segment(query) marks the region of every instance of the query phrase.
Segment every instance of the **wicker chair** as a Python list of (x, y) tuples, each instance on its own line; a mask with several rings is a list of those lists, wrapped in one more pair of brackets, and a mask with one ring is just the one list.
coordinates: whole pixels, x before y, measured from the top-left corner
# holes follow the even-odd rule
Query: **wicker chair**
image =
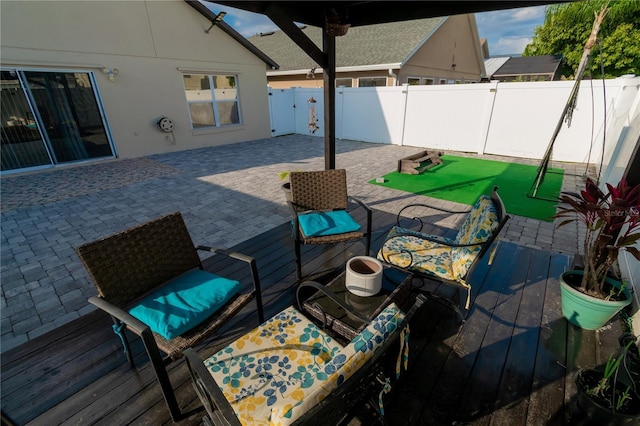
[[(454, 212), (422, 204), (413, 204), (406, 206), (398, 213), (396, 226), (392, 227), (377, 255), (378, 259), (386, 265), (411, 274), (415, 277), (437, 281), (467, 291), (465, 310), (469, 310), (471, 285), (469, 280), (474, 269), (478, 263), (497, 240), (498, 235), (510, 217), (506, 212), (503, 202), (498, 194), (498, 187), (495, 186), (490, 196), (481, 195), (470, 211)], [(405, 210), (415, 212), (421, 208), (438, 210), (451, 214), (468, 213), (455, 239), (422, 233), (423, 223), (419, 216), (412, 218), (420, 223), (420, 228), (416, 231), (399, 226)], [(463, 321), (465, 317), (458, 303), (427, 292), (429, 297), (441, 302), (455, 311)], [(492, 262), (493, 250), (488, 262)]]
[[(165, 366), (182, 357), (185, 349), (195, 346), (211, 335), (252, 300), (256, 300), (259, 324), (264, 321), (259, 278), (255, 260), (242, 254), (216, 248), (194, 245), (180, 213), (176, 212), (124, 231), (81, 246), (76, 250), (97, 288), (98, 296), (90, 297), (89, 302), (108, 313), (114, 321), (113, 330), (122, 340), (131, 369), (135, 367), (127, 338), (123, 330), (127, 329), (141, 337), (151, 362), (173, 420), (177, 421), (181, 415)], [(219, 291), (220, 283), (232, 282), (235, 288), (219, 301), (220, 308), (206, 307), (199, 312), (200, 317), (207, 317), (185, 327), (193, 327), (174, 337), (164, 337), (131, 313), (134, 305), (157, 306), (157, 294), (171, 287), (168, 297), (178, 294), (182, 297), (184, 293), (172, 293), (176, 282), (187, 276), (193, 277), (188, 285), (209, 291)], [(242, 284), (204, 271), (197, 249), (230, 257), (246, 263), (250, 270), (253, 287), (250, 291), (236, 291)], [(169, 303), (156, 310), (165, 313), (184, 307)], [(181, 309), (179, 316), (185, 317)]]
[[(288, 203), (293, 213), (294, 218), (292, 222), (296, 261), (296, 272), (298, 281), (302, 279), (301, 251), (301, 244), (330, 244), (358, 240), (366, 237), (366, 256), (370, 251), (372, 211), (364, 202), (348, 195), (346, 173), (345, 169), (332, 169), (332, 170), (297, 172), (290, 172), (291, 198)], [(366, 211), (366, 228), (363, 232), (360, 226), (347, 211), (349, 201), (353, 201)], [(322, 219), (322, 226), (314, 228), (313, 232), (309, 231), (309, 227), (305, 228), (305, 222), (312, 218)], [(353, 226), (345, 226), (345, 221), (350, 221)]]

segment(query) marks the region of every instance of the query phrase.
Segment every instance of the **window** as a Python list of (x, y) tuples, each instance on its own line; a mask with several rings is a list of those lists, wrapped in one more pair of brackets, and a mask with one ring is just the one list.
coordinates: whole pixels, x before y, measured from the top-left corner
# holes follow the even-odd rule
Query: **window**
[(237, 75), (218, 75), (184, 74), (183, 79), (189, 112), (193, 129), (212, 127), (219, 127), (241, 123), (238, 94)]
[(98, 95), (93, 73), (84, 71), (63, 71), (6, 69), (2, 70), (0, 93), (2, 107), (0, 124), (1, 130), (1, 171), (41, 167), (114, 156), (114, 151)]
[(434, 83), (434, 79), (432, 78), (409, 77), (407, 80), (408, 85), (433, 85)]
[(345, 87), (352, 87), (352, 79), (350, 78), (339, 78), (335, 80), (335, 83), (336, 87), (344, 86)]
[(439, 84), (442, 85), (447, 83), (446, 79), (439, 79)]
[(385, 87), (387, 82), (387, 81), (386, 77), (367, 77), (363, 78), (359, 78), (358, 81), (358, 87)]

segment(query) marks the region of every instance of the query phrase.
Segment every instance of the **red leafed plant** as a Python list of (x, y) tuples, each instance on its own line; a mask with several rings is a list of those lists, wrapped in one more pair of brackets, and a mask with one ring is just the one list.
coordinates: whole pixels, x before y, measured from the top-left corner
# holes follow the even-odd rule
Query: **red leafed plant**
[(617, 261), (620, 250), (626, 250), (633, 255), (636, 259), (640, 260), (640, 251), (634, 246), (640, 238), (640, 185), (630, 186), (623, 177), (616, 187), (606, 183), (607, 191), (603, 192), (591, 179), (587, 178), (585, 188), (578, 193), (572, 192), (562, 192), (559, 198), (560, 205), (554, 218), (570, 218), (558, 224), (558, 228), (574, 221), (578, 220), (586, 225), (586, 234), (584, 240), (584, 272), (581, 283), (578, 289), (587, 294), (602, 299), (609, 299), (611, 292), (604, 290), (605, 279), (612, 265)]

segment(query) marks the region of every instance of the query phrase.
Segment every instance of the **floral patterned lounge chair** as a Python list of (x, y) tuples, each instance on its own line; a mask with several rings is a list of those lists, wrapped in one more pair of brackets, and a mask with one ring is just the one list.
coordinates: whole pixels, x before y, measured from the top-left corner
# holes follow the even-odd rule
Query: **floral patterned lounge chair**
[[(397, 225), (391, 228), (377, 257), (383, 263), (394, 268), (411, 273), (416, 277), (426, 278), (467, 290), (465, 309), (469, 310), (471, 285), (468, 280), (474, 268), (496, 239), (500, 231), (510, 217), (506, 213), (504, 205), (497, 192), (499, 187), (495, 186), (490, 196), (481, 195), (469, 212), (455, 238), (450, 238), (422, 233), (422, 221), (418, 219), (421, 225), (418, 231), (407, 229), (400, 226), (402, 210), (398, 215)], [(461, 318), (465, 318), (458, 305), (448, 299), (444, 299), (448, 306), (455, 310)], [(432, 206), (414, 204), (404, 207), (422, 207), (434, 209)], [(430, 296), (442, 301), (434, 295)]]
[(392, 303), (370, 322), (368, 326), (344, 347), (292, 306), (282, 311), (258, 327), (203, 361), (194, 350), (186, 350), (185, 354), (196, 391), (206, 410), (205, 424), (251, 425), (334, 424), (343, 417), (374, 388), (379, 392), (384, 386), (376, 381), (385, 353), (406, 355), (408, 339), (408, 322), (427, 298), (420, 294), (407, 314)]

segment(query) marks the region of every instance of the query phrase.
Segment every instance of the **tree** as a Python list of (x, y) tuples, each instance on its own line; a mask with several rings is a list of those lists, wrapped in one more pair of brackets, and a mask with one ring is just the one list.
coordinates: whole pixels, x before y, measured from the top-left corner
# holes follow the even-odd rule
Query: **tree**
[(602, 78), (602, 68), (607, 79), (627, 74), (640, 75), (640, 0), (585, 0), (551, 5), (546, 8), (544, 24), (536, 28), (532, 43), (526, 46), (522, 56), (554, 55), (559, 54), (563, 55), (562, 76), (573, 79), (581, 58), (585, 44), (590, 34), (596, 14), (605, 7), (609, 9), (600, 28), (598, 39), (599, 43), (591, 50), (591, 61), (585, 71), (585, 75), (590, 75), (594, 78)]

